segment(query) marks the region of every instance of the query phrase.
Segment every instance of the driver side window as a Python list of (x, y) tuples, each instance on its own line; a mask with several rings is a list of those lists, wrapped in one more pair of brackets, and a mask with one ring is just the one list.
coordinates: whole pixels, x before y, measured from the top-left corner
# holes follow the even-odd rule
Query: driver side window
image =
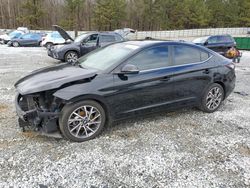
[(147, 70), (161, 68), (169, 66), (170, 62), (169, 61), (169, 53), (168, 46), (161, 46), (159, 47), (155, 47), (148, 49), (145, 50), (141, 52), (127, 61), (127, 64), (131, 64), (137, 66), (139, 70)]
[(91, 35), (84, 40), (83, 43), (86, 44), (96, 45), (98, 37), (98, 34), (95, 34)]
[(207, 44), (213, 44), (218, 43), (218, 37), (214, 36), (216, 37), (210, 37), (207, 42), (209, 43)]

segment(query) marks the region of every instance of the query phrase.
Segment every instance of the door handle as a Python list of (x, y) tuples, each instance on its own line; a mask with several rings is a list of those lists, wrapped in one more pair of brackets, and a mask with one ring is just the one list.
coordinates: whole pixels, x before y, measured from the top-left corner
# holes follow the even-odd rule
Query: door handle
[(205, 74), (209, 74), (211, 72), (207, 69), (206, 69), (202, 72)]
[(166, 77), (163, 77), (159, 80), (164, 81), (169, 81), (170, 79), (170, 77), (168, 76), (164, 76)]

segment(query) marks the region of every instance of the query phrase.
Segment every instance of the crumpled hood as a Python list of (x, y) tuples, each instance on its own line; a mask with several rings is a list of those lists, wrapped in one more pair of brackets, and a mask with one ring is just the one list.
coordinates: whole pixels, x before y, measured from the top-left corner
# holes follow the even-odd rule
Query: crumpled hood
[(97, 71), (92, 69), (84, 69), (77, 66), (73, 66), (68, 64), (60, 64), (62, 65), (53, 66), (45, 68), (43, 68), (33, 72), (25, 77), (21, 78), (20, 80), (16, 82), (15, 86), (20, 94), (24, 95), (58, 88), (67, 83), (75, 81), (79, 81), (88, 78), (94, 77), (97, 73)]

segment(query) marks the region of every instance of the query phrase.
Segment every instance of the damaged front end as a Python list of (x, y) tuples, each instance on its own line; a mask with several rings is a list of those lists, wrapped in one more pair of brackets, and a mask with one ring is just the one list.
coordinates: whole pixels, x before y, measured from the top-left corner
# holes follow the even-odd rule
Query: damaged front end
[(60, 106), (62, 105), (61, 100), (45, 92), (40, 92), (42, 93), (25, 95), (24, 96), (18, 93), (16, 96), (15, 101), (16, 111), (18, 115), (18, 122), (19, 126), (23, 129), (23, 131), (27, 130), (40, 131), (46, 133), (53, 133), (58, 131), (58, 118), (62, 107)]

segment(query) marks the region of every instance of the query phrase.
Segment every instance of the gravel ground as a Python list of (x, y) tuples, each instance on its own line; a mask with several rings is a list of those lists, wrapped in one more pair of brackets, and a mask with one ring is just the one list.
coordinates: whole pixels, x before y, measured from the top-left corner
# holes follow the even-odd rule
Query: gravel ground
[(22, 133), (16, 124), (16, 117), (13, 102), (15, 92), (13, 85), (18, 79), (35, 69), (59, 62), (47, 57), (45, 49), (39, 48), (11, 48), (4, 46), (0, 46), (0, 126), (1, 130), (0, 135), (0, 187), (93, 187), (174, 187), (250, 187), (250, 67), (250, 52), (243, 52), (242, 62), (236, 66), (237, 80), (235, 92), (244, 92), (249, 95), (245, 96), (237, 93), (232, 93), (219, 110), (211, 115), (194, 109), (185, 109), (170, 113), (164, 113), (120, 122), (107, 128), (98, 138), (84, 143), (74, 143), (57, 138), (52, 138), (32, 133)]

